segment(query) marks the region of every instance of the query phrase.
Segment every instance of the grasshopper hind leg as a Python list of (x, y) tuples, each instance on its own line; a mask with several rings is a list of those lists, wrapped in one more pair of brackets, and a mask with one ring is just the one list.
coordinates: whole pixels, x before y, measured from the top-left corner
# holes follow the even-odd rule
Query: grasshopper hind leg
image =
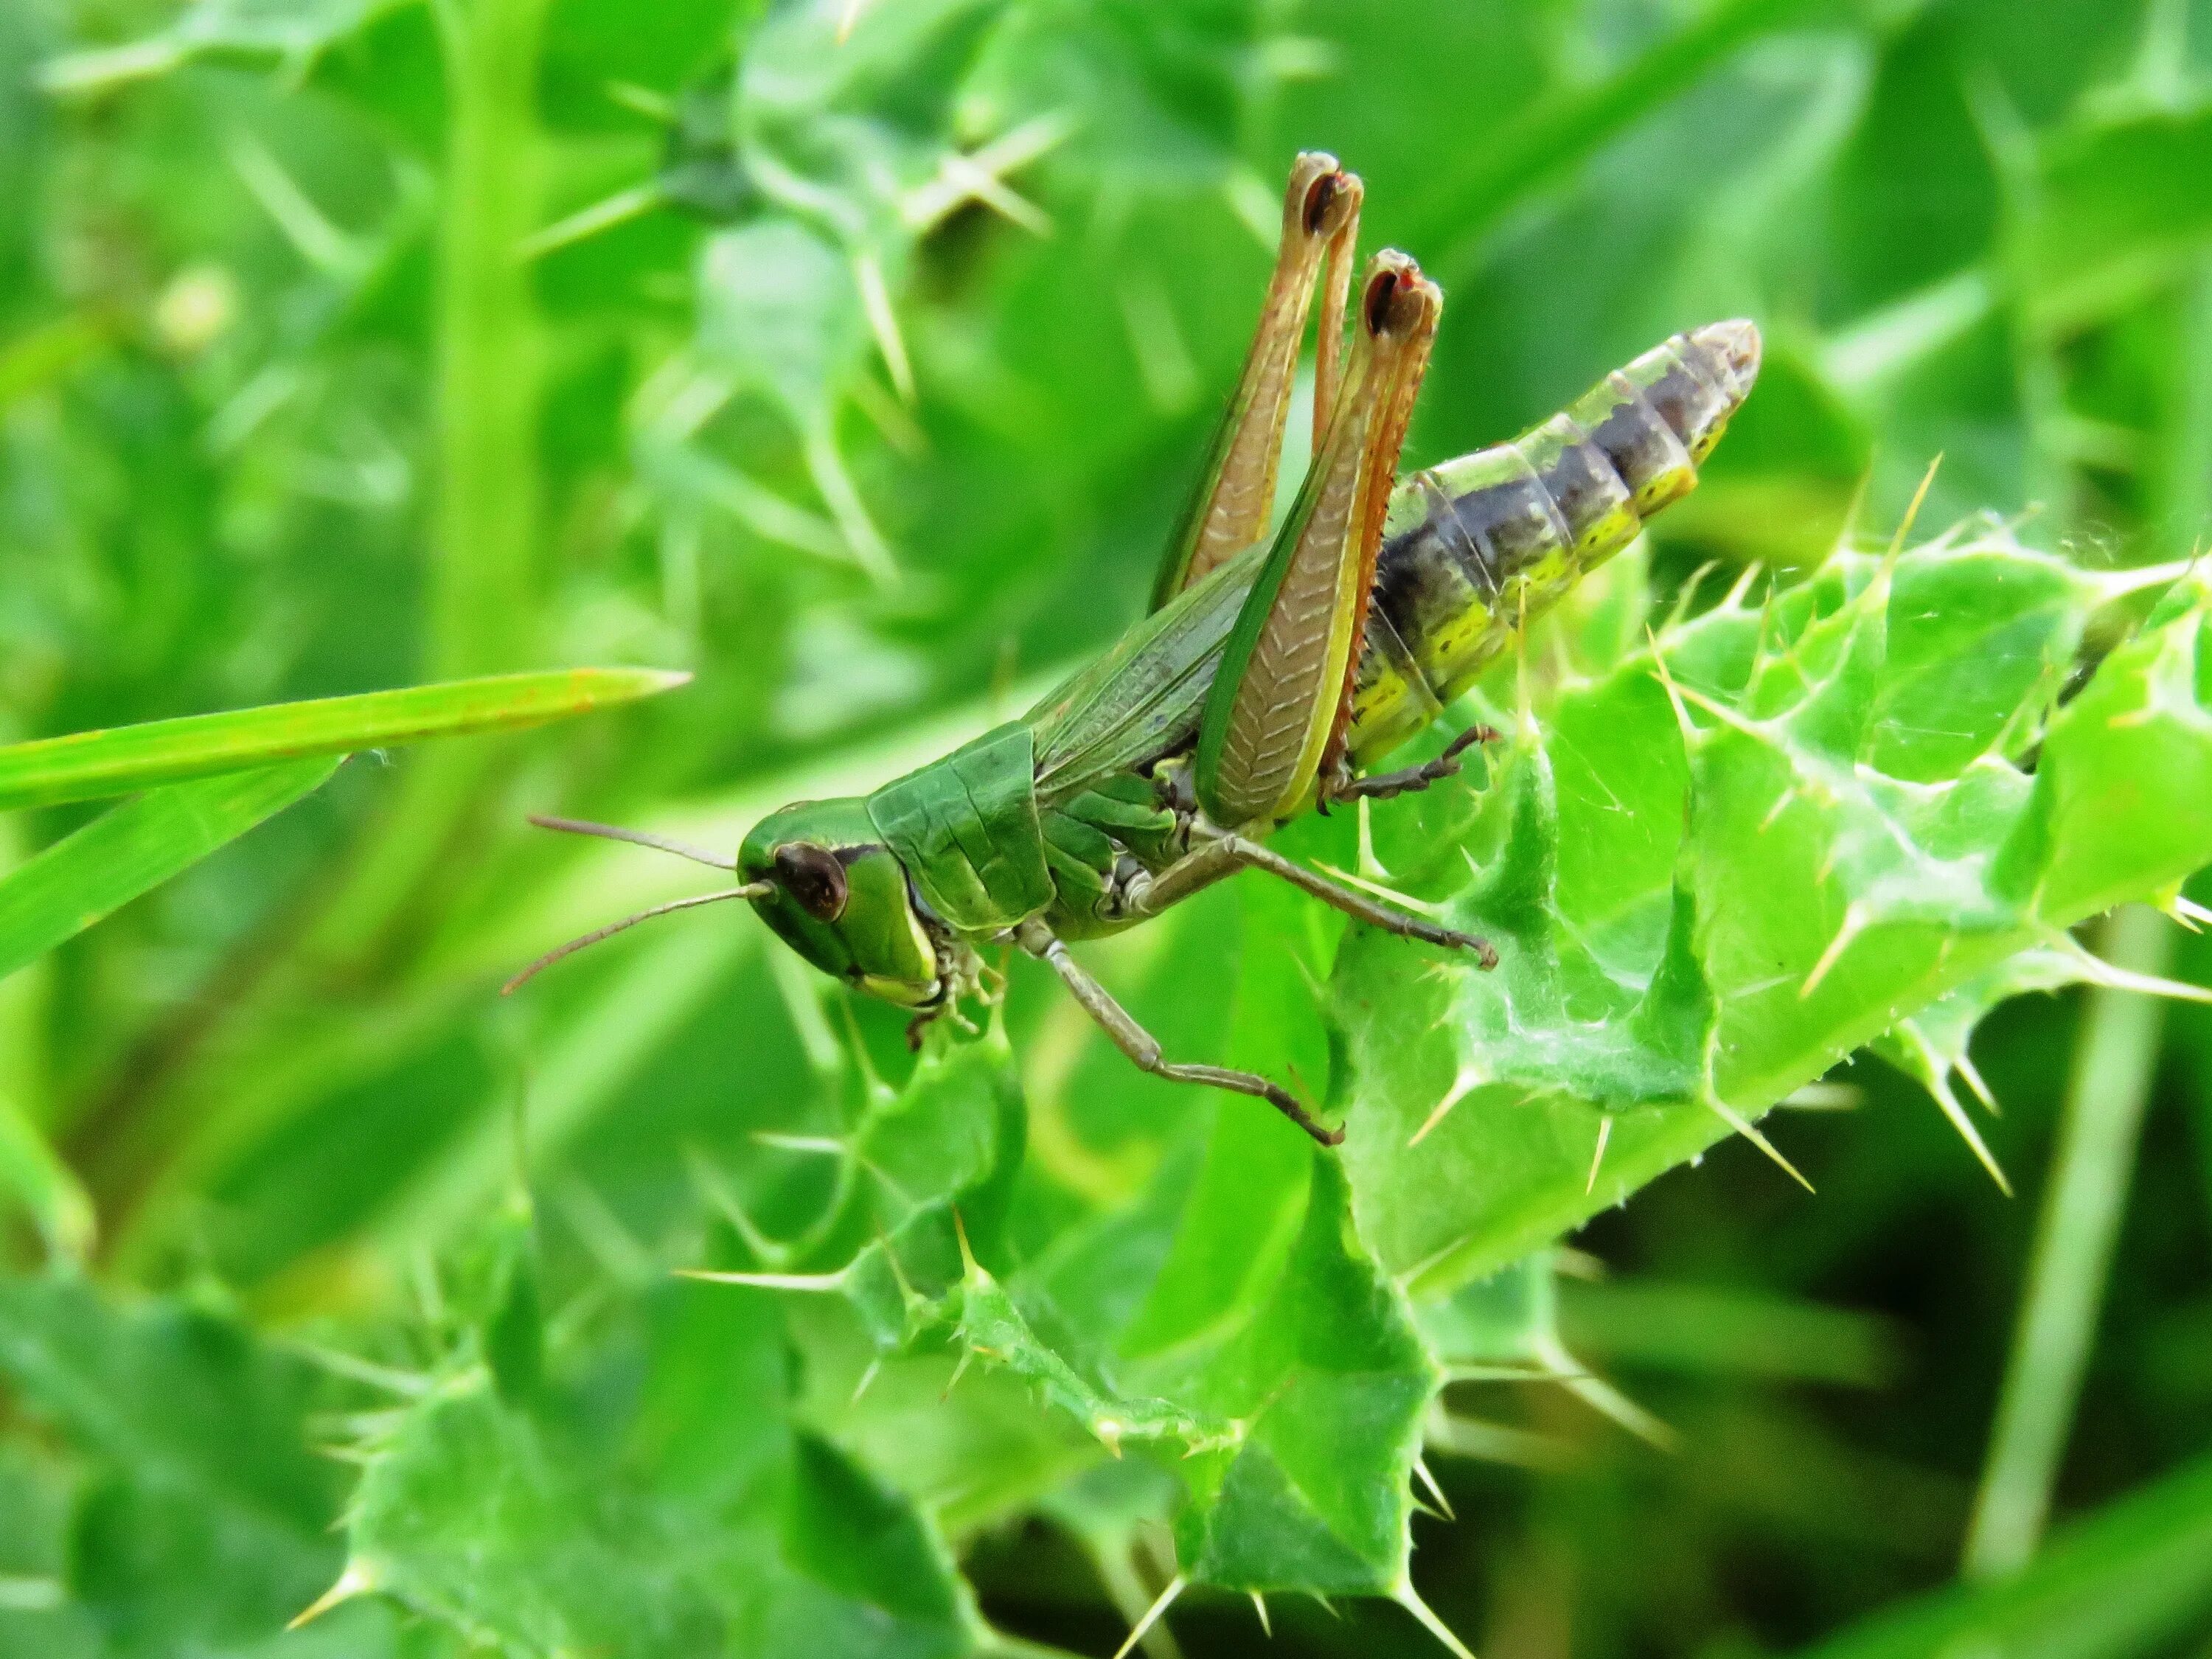
[(1342, 759), (1392, 478), (1441, 308), (1441, 294), (1408, 256), (1389, 250), (1373, 258), (1362, 287), (1356, 350), (1295, 507), (1248, 589), (1207, 691), (1194, 763), (1198, 799), (1210, 820), (1224, 828), (1263, 834), (1313, 802), (1317, 787), (1334, 775)]
[(1362, 194), (1361, 182), (1326, 154), (1309, 151), (1297, 157), (1287, 185), (1277, 260), (1242, 374), (1220, 422), (1186, 516), (1165, 554), (1156, 579), (1152, 608), (1156, 609), (1228, 559), (1264, 538), (1272, 515), (1279, 468), (1302, 345), (1316, 294), (1321, 300), (1316, 375), (1316, 445), (1319, 421), (1334, 403), (1341, 364), (1345, 299)]

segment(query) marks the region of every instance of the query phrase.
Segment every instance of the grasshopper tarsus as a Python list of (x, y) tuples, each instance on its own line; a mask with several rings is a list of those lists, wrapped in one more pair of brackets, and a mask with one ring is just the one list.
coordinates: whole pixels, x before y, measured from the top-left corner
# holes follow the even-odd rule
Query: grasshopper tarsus
[(1496, 949), (1484, 938), (1437, 924), (1428, 923), (1419, 918), (1407, 917), (1403, 931), (1406, 936), (1446, 949), (1472, 953), (1484, 970), (1495, 969), (1499, 959)]
[(1407, 793), (1418, 793), (1462, 771), (1461, 755), (1474, 743), (1498, 741), (1501, 734), (1487, 725), (1475, 725), (1459, 732), (1437, 757), (1425, 763), (1395, 771), (1329, 784), (1317, 806), (1325, 815), (1328, 803), (1361, 799), (1389, 799)]
[(1462, 731), (1448, 744), (1439, 759), (1454, 760), (1468, 748), (1478, 743), (1500, 742), (1502, 735), (1497, 729), (1484, 723), (1479, 723)]
[(1345, 1136), (1342, 1128), (1331, 1128), (1319, 1122), (1295, 1095), (1268, 1079), (1254, 1073), (1205, 1065), (1179, 1065), (1161, 1061), (1144, 1068), (1170, 1081), (1186, 1082), (1251, 1095), (1269, 1103), (1318, 1144), (1330, 1148), (1340, 1145)]
[(1409, 935), (1448, 949), (1469, 952), (1477, 958), (1479, 965), (1485, 970), (1495, 969), (1500, 959), (1495, 948), (1484, 938), (1437, 925), (1423, 932), (1408, 929)]
[(1322, 1146), (1334, 1148), (1341, 1145), (1345, 1138), (1343, 1127), (1329, 1127), (1320, 1123), (1307, 1112), (1304, 1106), (1285, 1091), (1276, 1088), (1267, 1097), (1273, 1104), (1304, 1132)]

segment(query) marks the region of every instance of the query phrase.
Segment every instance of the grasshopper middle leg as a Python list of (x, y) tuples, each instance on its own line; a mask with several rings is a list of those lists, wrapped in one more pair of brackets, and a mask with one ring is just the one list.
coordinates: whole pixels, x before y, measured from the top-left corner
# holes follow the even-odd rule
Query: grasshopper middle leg
[(1365, 799), (1387, 799), (1406, 793), (1418, 793), (1461, 771), (1461, 754), (1474, 744), (1498, 741), (1500, 733), (1486, 725), (1475, 725), (1458, 733), (1438, 756), (1430, 761), (1386, 773), (1359, 776), (1345, 775), (1340, 781), (1326, 781), (1321, 794), (1320, 809), (1325, 812), (1328, 805)]
[(1035, 918), (1022, 924), (1015, 934), (1023, 948), (1050, 965), (1079, 1003), (1127, 1057), (1146, 1072), (1169, 1080), (1216, 1087), (1265, 1099), (1321, 1145), (1333, 1146), (1341, 1143), (1343, 1132), (1320, 1125), (1292, 1094), (1256, 1073), (1201, 1064), (1181, 1064), (1166, 1061), (1159, 1042), (1129, 1014), (1097, 980), (1072, 958), (1065, 944)]

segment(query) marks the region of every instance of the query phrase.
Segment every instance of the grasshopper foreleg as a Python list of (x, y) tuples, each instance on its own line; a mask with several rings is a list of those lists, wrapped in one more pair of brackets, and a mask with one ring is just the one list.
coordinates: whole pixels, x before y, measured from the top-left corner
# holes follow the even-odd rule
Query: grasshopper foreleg
[(1462, 769), (1460, 757), (1471, 744), (1498, 741), (1501, 734), (1487, 725), (1477, 725), (1460, 732), (1437, 757), (1420, 764), (1364, 777), (1347, 777), (1326, 783), (1321, 793), (1321, 806), (1364, 799), (1388, 799), (1404, 793), (1417, 793), (1449, 776), (1457, 775)]
[(1131, 1016), (1096, 979), (1073, 959), (1064, 943), (1035, 919), (1022, 923), (1015, 935), (1024, 950), (1048, 963), (1078, 1001), (1122, 1053), (1142, 1070), (1168, 1080), (1214, 1087), (1265, 1099), (1321, 1145), (1333, 1146), (1341, 1143), (1344, 1132), (1323, 1127), (1290, 1092), (1255, 1073), (1201, 1064), (1181, 1064), (1166, 1061), (1159, 1042)]

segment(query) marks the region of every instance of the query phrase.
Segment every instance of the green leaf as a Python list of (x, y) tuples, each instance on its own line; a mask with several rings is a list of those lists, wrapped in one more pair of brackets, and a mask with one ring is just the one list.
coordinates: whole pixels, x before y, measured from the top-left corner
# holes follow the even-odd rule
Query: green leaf
[(1194, 1392), (1238, 1426), (1235, 1448), (1202, 1451), (1193, 1460), (1194, 1502), (1178, 1528), (1178, 1547), (1187, 1571), (1201, 1582), (1247, 1589), (1395, 1595), (1405, 1589), (1413, 1467), (1419, 1451), (1421, 1416), (1443, 1378), (1419, 1338), (1403, 1297), (1358, 1248), (1350, 1224), (1348, 1191), (1335, 1162), (1316, 1156), (1307, 1213), (1279, 1283), (1242, 1330), (1210, 1358)]
[(1018, 1169), (1024, 1119), (1019, 1090), (1002, 1026), (971, 1042), (956, 1042), (941, 1026), (927, 1038), (924, 1053), (903, 1089), (891, 1090), (862, 1065), (863, 1104), (858, 1120), (846, 1133), (812, 1141), (807, 1156), (835, 1159), (835, 1182), (817, 1218), (798, 1237), (770, 1241), (748, 1224), (747, 1254), (765, 1260), (766, 1282), (837, 1295), (848, 1301), (878, 1353), (896, 1352), (948, 1316), (947, 1296), (962, 1280), (972, 1252), (1002, 1260), (1000, 1231), (1009, 1181)]
[(795, 425), (810, 433), (823, 429), (830, 422), (870, 340), (850, 259), (795, 219), (776, 217), (719, 232), (704, 246), (701, 268), (701, 343), (714, 364), (769, 392)]
[(0, 878), (0, 978), (10, 974), (213, 852), (319, 787), (342, 763), (337, 759), (310, 759), (156, 790), (111, 810)]
[(1449, 1366), (1475, 1367), (1540, 1364), (1555, 1340), (1559, 1300), (1553, 1252), (1538, 1252), (1488, 1278), (1462, 1285), (1444, 1297), (1427, 1300), (1415, 1310), (1422, 1335), (1439, 1362)]
[(2212, 825), (2212, 650), (2206, 649), (2204, 620), (2212, 596), (2202, 576), (2194, 575), (2169, 592), (2143, 631), (2111, 653), (2087, 686), (2053, 719), (2039, 753), (2031, 801), (1998, 857), (1996, 878), (2008, 893), (2051, 922), (2065, 927), (2129, 899), (2148, 897), (2179, 882), (2207, 861), (2206, 830)]
[(664, 1283), (632, 1308), (585, 1370), (554, 1379), (534, 1406), (511, 1402), (493, 1385), (483, 1336), (458, 1348), (423, 1398), (392, 1418), (363, 1449), (365, 1472), (350, 1508), (345, 1594), (374, 1590), (501, 1655), (547, 1656), (588, 1650), (626, 1659), (726, 1655), (791, 1659), (823, 1653), (929, 1659), (972, 1651), (980, 1627), (939, 1542), (912, 1507), (830, 1443), (792, 1425), (787, 1410), (791, 1370), (774, 1298), (753, 1289)]
[[(1424, 1346), (1403, 1297), (1365, 1256), (1350, 1227), (1347, 1190), (1334, 1161), (1287, 1142), (1303, 1162), (1290, 1187), (1287, 1250), (1261, 1255), (1261, 1273), (1188, 1339), (1157, 1349), (1158, 1328), (1136, 1321), (1118, 1334), (1102, 1328), (1066, 1285), (1024, 1274), (1005, 1285), (972, 1261), (960, 1290), (957, 1337), (984, 1366), (1018, 1376), (1119, 1455), (1125, 1445), (1153, 1449), (1188, 1488), (1176, 1535), (1182, 1571), (1194, 1581), (1243, 1589), (1395, 1595), (1405, 1585), (1412, 1470), (1420, 1446), (1421, 1419), (1443, 1376)], [(1200, 1233), (1254, 1239), (1238, 1225), (1248, 1212), (1207, 1206), (1203, 1177), (1183, 1213), (1178, 1242), (1188, 1247)], [(1277, 1127), (1249, 1113), (1227, 1113), (1216, 1122), (1219, 1149), (1251, 1149), (1251, 1126)], [(1171, 1262), (1153, 1282), (1152, 1295), (1188, 1310)], [(1278, 1208), (1285, 1194), (1271, 1190), (1265, 1202)]]
[[(1180, 1567), (1194, 1581), (1242, 1589), (1391, 1595), (1404, 1585), (1420, 1421), (1442, 1375), (1417, 1334), (1412, 1310), (1350, 1224), (1347, 1190), (1337, 1164), (1279, 1115), (1237, 1100), (1195, 1101), (1184, 1095), (1175, 1104), (1192, 1120), (1139, 1202), (1065, 1237), (1050, 1258), (1013, 1277), (1009, 1288), (1060, 1351), (1113, 1395), (1113, 1418), (1168, 1430), (1176, 1413), (1189, 1425), (1152, 1452), (1187, 1487), (1176, 1531)], [(1325, 1079), (1330, 1064), (1316, 988), (1333, 926), (1287, 886), (1249, 884), (1237, 892), (1237, 981), (1225, 1030), (1207, 1040), (1224, 1059), (1291, 1078)]]
[(0, 810), (109, 797), (170, 783), (315, 756), (337, 756), (430, 738), (533, 726), (653, 696), (687, 683), (689, 675), (638, 669), (587, 669), (489, 678), (153, 722), (0, 747)]
[(335, 1573), (340, 1554), (328, 1532), (343, 1485), (343, 1471), (311, 1449), (313, 1414), (337, 1402), (306, 1364), (265, 1347), (234, 1322), (167, 1300), (119, 1308), (75, 1278), (0, 1279), (0, 1378), (96, 1473), (77, 1494), (56, 1626), (73, 1610), (89, 1612), (112, 1635), (111, 1654), (235, 1653), (271, 1640)]
[(1998, 1005), (2020, 994), (2051, 991), (2089, 979), (2093, 964), (2082, 950), (2045, 947), (2027, 949), (2007, 958), (1894, 1024), (1869, 1045), (1874, 1052), (1923, 1085), (2004, 1192), (2012, 1189), (1968, 1108), (1960, 1100), (1954, 1080), (1960, 1080), (1993, 1111), (1996, 1105), (1970, 1055), (1970, 1044), (1983, 1019)]
[(2058, 132), (2041, 156), (2040, 205), (2033, 222), (2031, 249), (2037, 268), (2036, 309), (2045, 326), (2065, 327), (2110, 312), (2181, 263), (2212, 234), (2212, 211), (2199, 185), (2212, 161), (2212, 112), (2194, 108), (2136, 112), (2089, 118)]

